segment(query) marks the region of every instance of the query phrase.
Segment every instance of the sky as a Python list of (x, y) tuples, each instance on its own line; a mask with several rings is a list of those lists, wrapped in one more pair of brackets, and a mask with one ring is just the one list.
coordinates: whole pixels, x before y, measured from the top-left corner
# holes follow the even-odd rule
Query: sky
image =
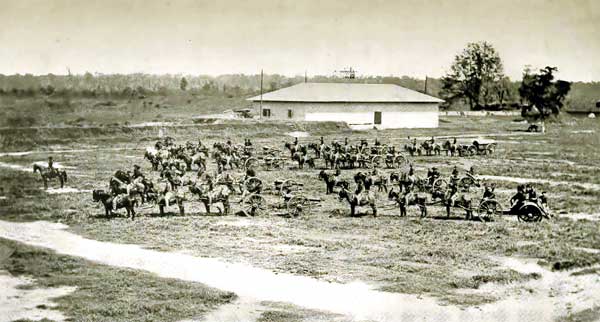
[(237, 0), (168, 0), (0, 0), (0, 73), (66, 74), (68, 69), (73, 73), (133, 73), (211, 75), (242, 73), (257, 74), (262, 69), (268, 74), (299, 75), (330, 75), (336, 70), (352, 66), (360, 75), (440, 77), (448, 70), (454, 58), (469, 42), (488, 41), (497, 49), (503, 61), (506, 74), (513, 79), (520, 79), (526, 64), (538, 69), (547, 65), (559, 67), (559, 78), (572, 81), (600, 81), (600, 0), (419, 0)]

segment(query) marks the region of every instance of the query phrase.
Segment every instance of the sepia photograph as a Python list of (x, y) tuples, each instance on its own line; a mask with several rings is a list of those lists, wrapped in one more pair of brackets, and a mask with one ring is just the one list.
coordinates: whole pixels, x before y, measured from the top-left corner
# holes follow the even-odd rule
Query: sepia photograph
[(600, 315), (600, 0), (0, 0), (0, 322), (564, 322), (599, 322)]

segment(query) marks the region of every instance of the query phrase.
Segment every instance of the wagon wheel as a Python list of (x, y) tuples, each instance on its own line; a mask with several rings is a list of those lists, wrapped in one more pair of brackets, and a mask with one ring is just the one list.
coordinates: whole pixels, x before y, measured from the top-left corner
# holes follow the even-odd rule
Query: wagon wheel
[(262, 186), (262, 182), (259, 178), (255, 177), (250, 177), (245, 180), (244, 185), (245, 190), (252, 193), (262, 190), (260, 189)]
[(290, 179), (285, 179), (279, 186), (279, 192), (281, 196), (285, 190), (285, 189), (289, 188), (290, 190), (294, 187), (295, 183), (294, 181)]
[(477, 149), (476, 147), (472, 145), (473, 146), (469, 146), (467, 150), (468, 153), (466, 153), (470, 156), (473, 156), (477, 154)]
[(266, 199), (262, 196), (258, 194), (250, 194), (244, 198), (243, 203), (243, 209), (245, 213), (253, 216), (258, 215), (262, 215), (267, 209), (267, 204)]
[(280, 169), (283, 167), (285, 160), (281, 158), (275, 158), (272, 160), (272, 164), (271, 164), (273, 168)]
[(259, 163), (258, 159), (257, 159), (253, 157), (249, 157), (244, 163), (244, 168), (246, 169), (255, 168)]
[(375, 169), (376, 168), (380, 168), (383, 161), (383, 157), (379, 155), (376, 155), (371, 158), (370, 167), (371, 168)]
[(395, 163), (396, 168), (407, 168), (410, 166), (410, 162), (407, 157), (401, 154), (399, 155), (397, 155), (394, 160), (394, 165)]
[(477, 210), (478, 215), (478, 219), (481, 221), (490, 221), (494, 218), (499, 215), (501, 210), (499, 209), (501, 208), (499, 204), (496, 200), (485, 200), (480, 203), (480, 204)]
[(475, 181), (471, 178), (469, 177), (464, 177), (460, 179), (459, 183), (459, 187), (463, 190), (464, 190), (468, 191), (470, 187), (475, 185)]
[(310, 212), (310, 202), (305, 196), (301, 195), (296, 195), (291, 198), (287, 203), (287, 210), (289, 215), (296, 217), (300, 215), (307, 214), (311, 213)]
[(523, 206), (518, 210), (518, 219), (525, 222), (534, 222), (541, 221), (543, 214), (542, 215), (542, 210), (540, 208), (533, 204), (527, 204)]
[(448, 183), (448, 182), (446, 179), (442, 178), (438, 178), (433, 182), (433, 186), (432, 187), (433, 191), (446, 191)]

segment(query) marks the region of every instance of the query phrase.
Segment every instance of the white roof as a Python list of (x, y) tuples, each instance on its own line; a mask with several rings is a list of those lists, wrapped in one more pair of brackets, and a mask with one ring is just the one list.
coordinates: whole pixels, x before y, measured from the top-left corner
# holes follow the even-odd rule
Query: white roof
[[(370, 84), (348, 83), (301, 83), (296, 85), (271, 92), (262, 95), (262, 101), (295, 102), (355, 102), (392, 103), (396, 102), (415, 103), (440, 103), (445, 102), (438, 98), (396, 85), (392, 84)], [(261, 96), (257, 96), (247, 99), (250, 101), (261, 101)]]

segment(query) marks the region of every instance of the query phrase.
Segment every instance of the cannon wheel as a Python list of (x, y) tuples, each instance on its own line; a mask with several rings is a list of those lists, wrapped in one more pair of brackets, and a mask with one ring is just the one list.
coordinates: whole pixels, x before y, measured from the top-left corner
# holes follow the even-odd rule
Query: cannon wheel
[(254, 215), (262, 215), (267, 209), (267, 204), (266, 199), (262, 196), (258, 194), (250, 194), (244, 198), (243, 203), (243, 207), (244, 211), (248, 214), (252, 213), (252, 209), (254, 209)]
[(296, 217), (303, 214), (309, 214), (310, 210), (311, 202), (305, 196), (301, 195), (296, 195), (291, 198), (287, 203), (287, 210), (289, 215)]
[(244, 168), (246, 169), (255, 168), (259, 163), (258, 159), (257, 159), (253, 157), (249, 157), (244, 163)]
[(442, 178), (437, 178), (433, 183), (433, 190), (447, 191), (446, 190), (448, 184), (448, 182), (446, 179)]
[(501, 210), (500, 211), (501, 208), (499, 204), (496, 200), (483, 200), (485, 201), (481, 202), (477, 210), (478, 215), (478, 219), (481, 221), (489, 221), (494, 220), (494, 218), (500, 214)]
[(538, 222), (542, 220), (543, 214), (542, 210), (537, 206), (533, 204), (524, 204), (518, 211), (518, 219), (525, 222)]
[(380, 168), (383, 161), (383, 157), (380, 155), (376, 155), (371, 158), (370, 167), (370, 168), (374, 169), (376, 168)]
[(472, 178), (468, 177), (464, 177), (460, 179), (459, 183), (459, 187), (461, 187), (461, 189), (468, 190), (470, 187), (475, 185), (475, 181)]
[(259, 178), (255, 177), (250, 177), (245, 180), (244, 185), (245, 190), (249, 192), (255, 192), (258, 186), (262, 185), (262, 181)]
[(472, 145), (468, 147), (467, 151), (469, 156), (475, 156), (477, 153), (477, 147), (473, 145)]
[(402, 168), (402, 169), (406, 168), (410, 166), (410, 163), (407, 157), (401, 154), (395, 157), (394, 161), (396, 168)]

